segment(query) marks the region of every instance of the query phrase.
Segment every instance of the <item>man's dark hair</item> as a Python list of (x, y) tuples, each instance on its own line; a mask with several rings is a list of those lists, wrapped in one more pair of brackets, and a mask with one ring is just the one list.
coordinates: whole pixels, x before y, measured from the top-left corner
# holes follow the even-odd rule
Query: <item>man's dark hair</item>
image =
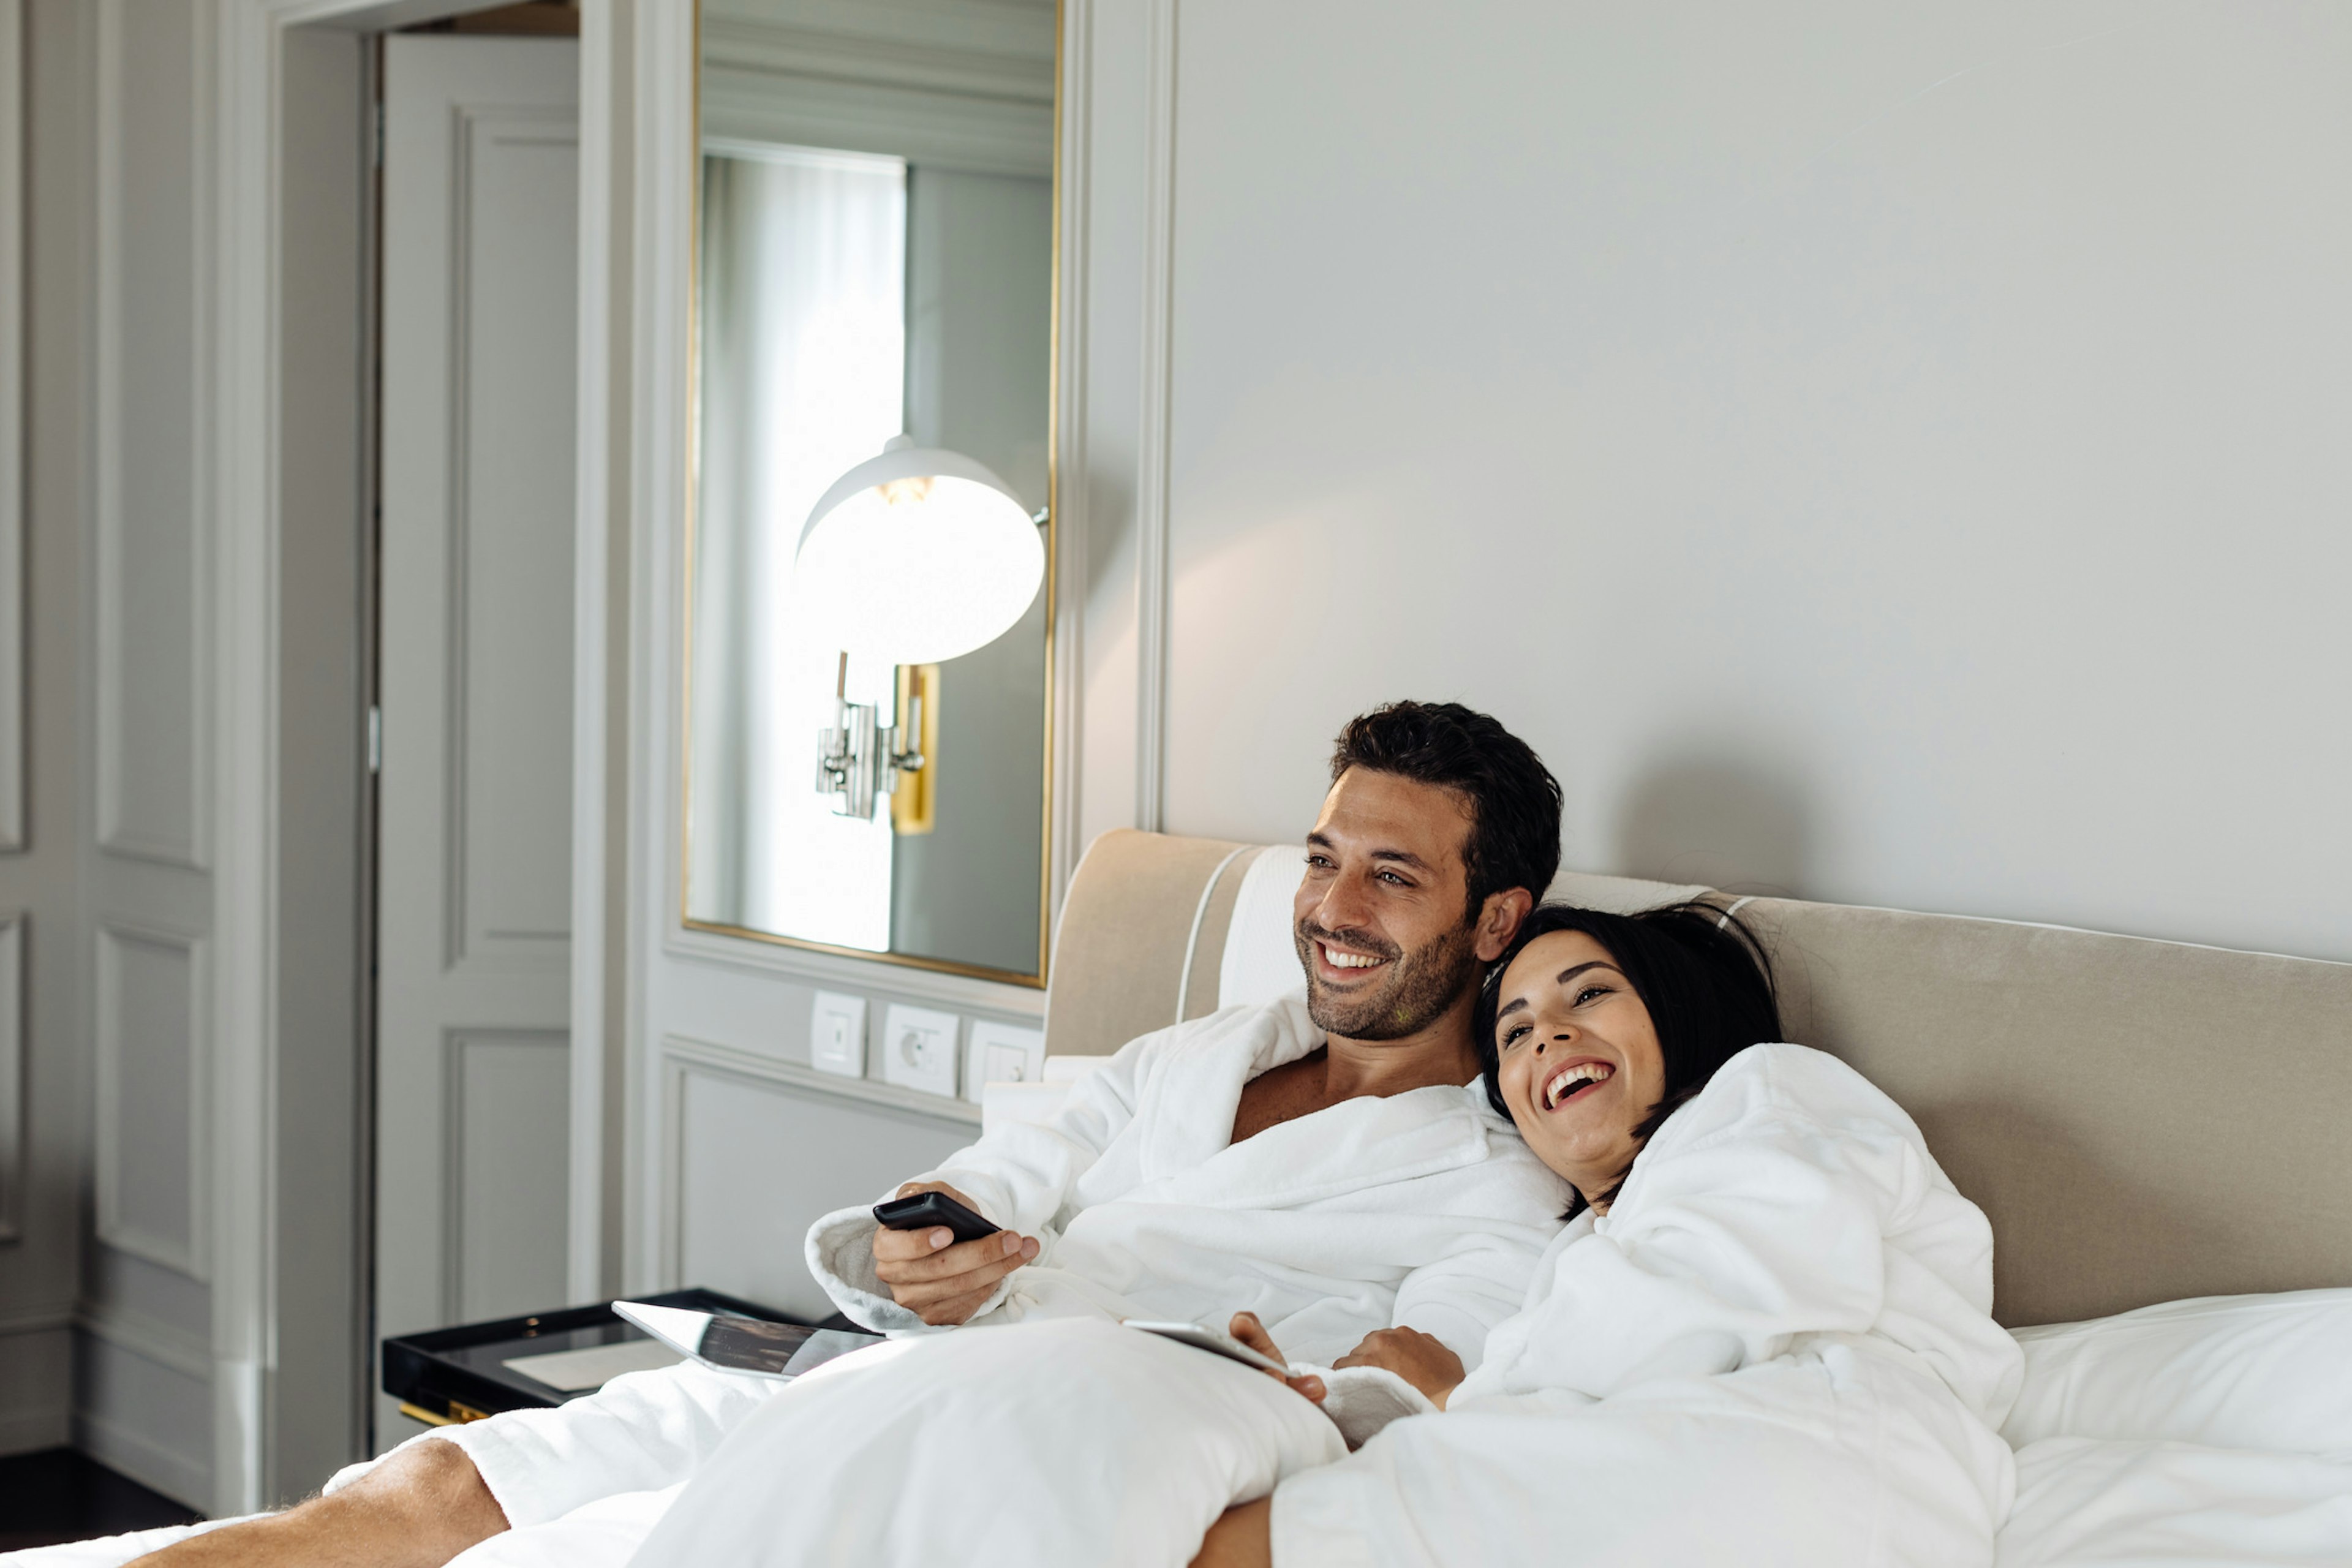
[[(1628, 915), (1558, 904), (1538, 906), (1522, 924), (1510, 946), (1488, 970), (1474, 1016), (1473, 1038), (1481, 1061), (1487, 1099), (1499, 1114), (1511, 1114), (1499, 1088), (1496, 1029), (1502, 976), (1523, 951), (1540, 937), (1561, 931), (1583, 931), (1605, 950), (1649, 1013), (1664, 1061), (1664, 1092), (1633, 1133), (1638, 1149), (1675, 1110), (1695, 1098), (1730, 1058), (1751, 1046), (1784, 1039), (1770, 961), (1758, 934), (1735, 914), (1703, 900), (1691, 900)], [(1610, 1203), (1626, 1173), (1622, 1172), (1607, 1192), (1590, 1195)], [(1589, 1195), (1580, 1194), (1563, 1217), (1571, 1218), (1586, 1205)]]
[(1403, 700), (1384, 705), (1350, 721), (1338, 736), (1329, 769), (1333, 784), (1352, 767), (1393, 774), (1454, 791), (1469, 809), (1472, 826), (1465, 851), (1468, 918), (1474, 920), (1491, 893), (1522, 887), (1539, 901), (1559, 866), (1562, 795), (1560, 786), (1531, 748), (1491, 717), (1458, 704)]

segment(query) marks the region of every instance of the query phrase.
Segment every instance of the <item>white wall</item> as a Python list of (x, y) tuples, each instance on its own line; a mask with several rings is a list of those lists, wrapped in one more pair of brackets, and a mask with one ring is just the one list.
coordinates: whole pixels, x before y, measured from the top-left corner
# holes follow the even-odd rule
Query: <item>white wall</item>
[[(1295, 836), (1319, 795), (1328, 736), (1349, 714), (1391, 696), (1456, 698), (1496, 712), (1540, 749), (1565, 784), (1570, 866), (2352, 959), (2352, 732), (2346, 730), (2352, 428), (2352, 13), (2318, 4), (1622, 6), (1490, 0), (1445, 8), (1184, 0), (1176, 15), (1167, 506), (1171, 612), (1165, 825), (1253, 840)], [(1150, 171), (1134, 163), (1096, 183), (1147, 192)], [(1098, 30), (1152, 13), (1141, 3), (1096, 8)]]

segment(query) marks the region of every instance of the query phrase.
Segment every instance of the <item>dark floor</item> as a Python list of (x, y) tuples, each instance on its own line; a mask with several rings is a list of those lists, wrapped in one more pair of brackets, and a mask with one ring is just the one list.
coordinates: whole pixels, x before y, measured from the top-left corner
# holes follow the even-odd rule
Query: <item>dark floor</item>
[(68, 1448), (55, 1449), (0, 1458), (0, 1552), (194, 1521), (199, 1515)]

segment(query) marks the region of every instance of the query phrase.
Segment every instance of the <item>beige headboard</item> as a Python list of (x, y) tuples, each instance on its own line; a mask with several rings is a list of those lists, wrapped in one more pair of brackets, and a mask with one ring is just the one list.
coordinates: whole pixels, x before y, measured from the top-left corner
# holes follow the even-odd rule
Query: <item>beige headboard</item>
[[(1996, 1230), (1997, 1315), (2011, 1326), (2079, 1319), (2193, 1295), (2352, 1285), (2352, 966), (1958, 917), (1762, 899), (1743, 909), (1773, 949), (1790, 1037), (1846, 1058), (1912, 1112), (1952, 1180), (1991, 1215)], [(1218, 1005), (1219, 962), (1252, 847), (1212, 840), (1117, 831), (1091, 847), (1066, 897), (1048, 994), (1048, 1050), (1098, 1055), (1155, 1027)], [(1569, 875), (1552, 895), (1623, 909), (1686, 889)]]

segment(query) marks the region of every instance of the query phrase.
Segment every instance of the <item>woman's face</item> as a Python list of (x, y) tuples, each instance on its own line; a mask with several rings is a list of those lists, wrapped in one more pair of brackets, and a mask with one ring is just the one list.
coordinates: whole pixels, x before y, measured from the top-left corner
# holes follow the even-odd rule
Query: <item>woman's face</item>
[(1496, 1028), (1499, 1086), (1517, 1125), (1538, 1157), (1590, 1200), (1612, 1188), (1639, 1150), (1633, 1132), (1664, 1095), (1664, 1058), (1649, 1013), (1606, 949), (1586, 932), (1559, 931), (1532, 941), (1509, 965), (1499, 984)]

